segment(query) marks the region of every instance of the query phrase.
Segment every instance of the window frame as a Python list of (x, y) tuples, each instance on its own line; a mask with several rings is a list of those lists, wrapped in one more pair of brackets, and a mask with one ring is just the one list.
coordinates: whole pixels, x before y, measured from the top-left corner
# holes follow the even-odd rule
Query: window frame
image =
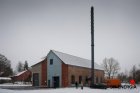
[(71, 84), (75, 84), (75, 76), (73, 75), (71, 75)]
[(79, 76), (79, 84), (81, 84), (82, 80), (82, 76)]
[(53, 65), (53, 59), (50, 59), (50, 65)]

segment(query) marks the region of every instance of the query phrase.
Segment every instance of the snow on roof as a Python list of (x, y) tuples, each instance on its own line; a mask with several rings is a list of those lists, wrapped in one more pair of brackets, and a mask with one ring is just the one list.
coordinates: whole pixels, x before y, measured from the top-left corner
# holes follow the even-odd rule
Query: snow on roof
[(0, 80), (11, 80), (11, 78), (7, 77), (0, 77)]
[[(60, 52), (53, 50), (51, 51), (54, 53), (66, 64), (77, 66), (89, 68), (91, 68), (91, 61), (90, 60), (78, 57), (68, 54)], [(96, 63), (94, 63), (94, 65), (95, 69), (102, 70), (104, 69), (99, 65)]]
[(43, 57), (36, 60), (37, 63), (33, 64), (31, 67), (35, 66), (36, 65), (41, 63), (46, 57), (47, 56), (43, 56)]
[(25, 71), (20, 72), (14, 76), (19, 76), (28, 70), (23, 70)]

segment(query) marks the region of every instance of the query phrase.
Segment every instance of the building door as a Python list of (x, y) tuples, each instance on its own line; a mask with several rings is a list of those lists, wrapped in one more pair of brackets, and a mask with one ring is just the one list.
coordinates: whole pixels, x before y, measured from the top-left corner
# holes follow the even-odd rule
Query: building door
[(50, 87), (50, 80), (48, 80), (48, 87)]
[(39, 86), (39, 73), (33, 73), (33, 86)]
[(58, 88), (59, 86), (59, 76), (55, 76), (54, 78), (53, 76), (53, 82), (54, 88)]

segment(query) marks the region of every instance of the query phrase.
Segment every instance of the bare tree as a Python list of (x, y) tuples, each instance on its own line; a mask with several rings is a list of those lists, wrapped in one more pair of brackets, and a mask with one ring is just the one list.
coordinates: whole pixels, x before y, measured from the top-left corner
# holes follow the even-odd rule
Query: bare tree
[(128, 78), (129, 77), (126, 73), (122, 72), (118, 74), (117, 79), (118, 77), (121, 81), (122, 82), (128, 82), (129, 81)]
[(136, 79), (135, 77), (136, 83), (140, 82), (140, 70), (139, 68), (136, 72)]
[(131, 74), (133, 79), (136, 79), (136, 73), (137, 69), (135, 65), (131, 68), (133, 69), (130, 71), (130, 75)]
[(118, 78), (123, 82), (128, 82), (132, 79), (134, 79), (136, 83), (139, 83), (140, 81), (140, 68), (137, 68), (136, 65), (134, 65), (129, 72), (129, 73), (128, 75), (128, 71), (124, 70), (126, 71), (118, 74)]
[(124, 82), (126, 79), (126, 77), (124, 73), (122, 72), (118, 74), (118, 78), (122, 81), (120, 82)]
[(103, 64), (102, 64), (106, 74), (109, 79), (112, 77), (112, 78), (117, 74), (119, 69), (120, 69), (120, 65), (119, 65), (118, 61), (113, 58), (108, 58), (110, 59), (105, 58), (103, 61)]

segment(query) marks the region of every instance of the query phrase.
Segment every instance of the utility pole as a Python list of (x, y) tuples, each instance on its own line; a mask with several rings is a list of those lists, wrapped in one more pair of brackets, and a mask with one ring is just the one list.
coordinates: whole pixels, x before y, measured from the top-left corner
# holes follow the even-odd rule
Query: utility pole
[(91, 10), (91, 84), (94, 84), (94, 7), (92, 5)]

